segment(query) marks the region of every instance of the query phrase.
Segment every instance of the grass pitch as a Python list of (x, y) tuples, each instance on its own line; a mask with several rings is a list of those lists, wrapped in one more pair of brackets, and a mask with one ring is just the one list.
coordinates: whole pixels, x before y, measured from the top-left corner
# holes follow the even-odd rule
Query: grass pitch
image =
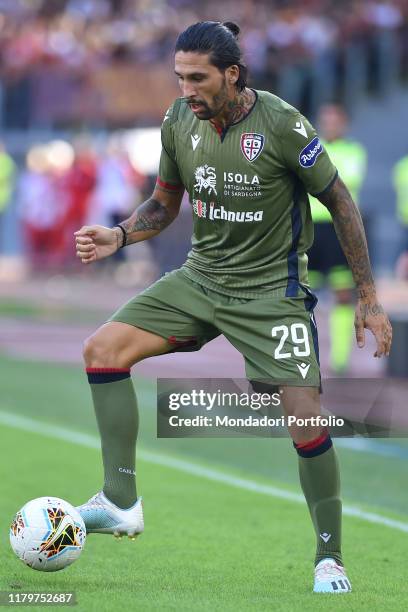
[[(81, 503), (100, 488), (102, 474), (98, 450), (54, 437), (45, 426), (43, 432), (33, 432), (3, 425), (0, 432), (2, 493), (0, 500), (1, 590), (24, 591), (76, 591), (79, 610), (231, 610), (325, 610), (329, 607), (334, 610), (405, 610), (408, 596), (405, 567), (408, 534), (383, 526), (348, 517), (344, 520), (344, 560), (354, 587), (354, 593), (338, 596), (312, 595), (314, 538), (305, 506), (215, 482), (141, 459), (138, 464), (138, 488), (145, 501), (146, 532), (135, 542), (103, 535), (90, 535), (80, 560), (66, 570), (52, 574), (38, 573), (25, 566), (15, 557), (8, 544), (8, 526), (16, 510), (31, 498), (49, 494), (64, 498), (75, 504)], [(137, 385), (142, 412), (142, 446), (151, 453), (160, 452), (238, 476), (298, 492), (295, 456), (287, 440), (155, 440), (154, 387), (151, 382), (140, 380)], [(80, 368), (15, 361), (0, 359), (2, 381), (1, 410), (60, 427), (97, 435), (87, 386)], [(364, 455), (341, 449), (340, 453), (346, 501), (403, 521), (407, 519), (401, 512), (406, 494), (400, 485), (407, 466), (396, 459)]]

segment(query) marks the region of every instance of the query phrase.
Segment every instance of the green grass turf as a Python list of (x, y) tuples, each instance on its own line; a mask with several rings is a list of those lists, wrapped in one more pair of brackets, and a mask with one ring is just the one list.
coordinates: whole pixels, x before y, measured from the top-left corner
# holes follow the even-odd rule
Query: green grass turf
[[(323, 610), (327, 608), (327, 596), (316, 596), (311, 593), (313, 539), (305, 510), (302, 506), (243, 491), (143, 462), (139, 480), (145, 496), (146, 532), (135, 543), (125, 539), (118, 541), (109, 536), (90, 536), (80, 560), (62, 572), (43, 574), (27, 568), (16, 559), (8, 546), (7, 527), (17, 507), (32, 497), (50, 494), (66, 498), (75, 504), (83, 500), (101, 474), (97, 464), (97, 451), (9, 428), (2, 428), (1, 443), (4, 455), (14, 460), (1, 464), (2, 493), (0, 507), (2, 561), (0, 573), (1, 590), (26, 591), (76, 591), (79, 610), (114, 610), (118, 609), (163, 610)], [(356, 591), (351, 594), (330, 599), (330, 608), (336, 610), (406, 609), (407, 586), (404, 565), (397, 561), (406, 557), (406, 541), (398, 533), (353, 519), (346, 519), (345, 547), (354, 553), (348, 555), (347, 566)], [(24, 453), (16, 453), (16, 448), (24, 448)], [(392, 545), (393, 555), (388, 554)]]
[(85, 306), (81, 308), (74, 306), (69, 306), (51, 303), (36, 304), (28, 300), (9, 300), (2, 298), (0, 301), (0, 316), (22, 319), (46, 321), (51, 323), (62, 322), (69, 324), (71, 322), (77, 324), (79, 320), (83, 323), (92, 322), (98, 323), (106, 316), (111, 314), (109, 310), (105, 312), (100, 310), (90, 308)]
[[(86, 377), (80, 367), (30, 361), (20, 361), (0, 355), (1, 394), (0, 399), (0, 409), (96, 435), (97, 431)], [(155, 383), (138, 377), (135, 381), (141, 416), (139, 441), (143, 446), (155, 451), (175, 453), (199, 461), (214, 462), (228, 469), (238, 469), (244, 476), (270, 478), (299, 490), (296, 455), (288, 439), (198, 439), (156, 439)], [(356, 453), (346, 449), (338, 448), (342, 472), (342, 484), (344, 497), (350, 502), (361, 504), (372, 511), (401, 514), (403, 521), (407, 511), (407, 498), (406, 477), (407, 461), (394, 457), (377, 457), (371, 454)], [(401, 439), (393, 442), (402, 444)], [(384, 445), (391, 442), (383, 440)]]
[[(102, 475), (98, 451), (3, 426), (0, 433), (1, 456), (0, 539), (2, 558), (0, 569), (0, 589), (21, 591), (76, 590), (80, 610), (254, 610), (321, 610), (325, 609), (374, 610), (405, 610), (408, 593), (404, 564), (408, 535), (385, 527), (346, 517), (344, 523), (345, 562), (355, 591), (342, 597), (320, 596), (311, 594), (314, 539), (305, 506), (241, 490), (141, 461), (138, 470), (138, 486), (145, 499), (146, 533), (135, 542), (96, 535), (90, 536), (81, 559), (63, 572), (48, 574), (34, 572), (17, 560), (8, 545), (8, 526), (16, 510), (29, 499), (48, 494), (59, 496), (78, 504), (97, 491)], [(198, 463), (297, 491), (296, 462), (287, 440), (155, 440), (154, 387), (150, 381), (137, 380), (142, 413), (142, 443), (145, 448), (183, 457)], [(2, 385), (0, 409), (87, 433), (96, 433), (87, 385), (79, 368), (17, 361), (2, 358), (0, 362)], [(341, 449), (340, 453), (347, 492), (355, 491), (355, 495), (346, 495), (346, 502), (354, 503), (366, 502), (365, 507), (404, 520), (399, 511), (407, 494), (400, 484), (406, 469), (404, 462), (355, 453)]]

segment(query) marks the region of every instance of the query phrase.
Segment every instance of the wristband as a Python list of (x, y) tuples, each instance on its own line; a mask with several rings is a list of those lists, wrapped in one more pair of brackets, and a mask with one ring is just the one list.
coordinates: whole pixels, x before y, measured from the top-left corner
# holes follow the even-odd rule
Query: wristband
[(123, 236), (123, 240), (121, 246), (118, 248), (123, 248), (126, 246), (127, 242), (127, 237), (126, 232), (123, 227), (119, 224), (118, 224), (113, 227), (119, 227), (122, 232)]

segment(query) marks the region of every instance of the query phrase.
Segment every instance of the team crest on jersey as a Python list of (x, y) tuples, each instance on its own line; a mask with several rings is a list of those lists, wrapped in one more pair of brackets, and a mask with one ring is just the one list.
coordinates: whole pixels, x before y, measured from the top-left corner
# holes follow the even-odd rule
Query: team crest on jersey
[(264, 135), (256, 133), (243, 133), (241, 136), (241, 150), (246, 159), (250, 162), (255, 161), (260, 155), (263, 149), (264, 145), (265, 139)]

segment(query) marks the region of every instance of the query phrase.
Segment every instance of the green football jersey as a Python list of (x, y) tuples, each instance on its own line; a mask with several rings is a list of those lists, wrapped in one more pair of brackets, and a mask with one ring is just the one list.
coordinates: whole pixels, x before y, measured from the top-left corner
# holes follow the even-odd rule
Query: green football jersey
[(312, 125), (294, 108), (269, 92), (256, 91), (256, 101), (249, 114), (240, 121), (219, 134), (209, 121), (197, 119), (187, 104), (181, 99), (176, 100), (167, 112), (162, 125), (162, 151), (159, 171), (158, 184), (168, 190), (185, 188), (189, 194), (194, 220), (192, 246), (183, 269), (187, 276), (208, 288), (231, 296), (249, 298), (270, 295), (296, 297), (299, 293), (299, 283), (307, 284), (307, 251), (314, 240), (308, 193), (319, 195), (336, 179), (337, 171), (320, 142)]

